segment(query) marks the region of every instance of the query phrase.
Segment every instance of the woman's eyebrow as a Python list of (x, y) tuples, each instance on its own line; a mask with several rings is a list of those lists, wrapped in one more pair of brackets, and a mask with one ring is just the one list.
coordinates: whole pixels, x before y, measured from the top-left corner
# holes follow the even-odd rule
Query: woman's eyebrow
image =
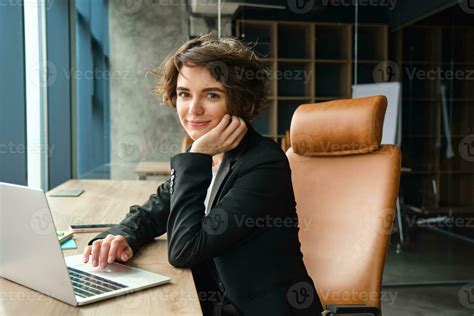
[[(208, 88), (202, 89), (201, 93), (202, 92), (215, 91), (219, 91), (223, 93), (225, 93), (226, 92), (222, 89), (218, 87), (210, 87)], [(177, 90), (182, 90), (189, 91), (189, 89), (185, 87), (178, 86), (176, 89)]]

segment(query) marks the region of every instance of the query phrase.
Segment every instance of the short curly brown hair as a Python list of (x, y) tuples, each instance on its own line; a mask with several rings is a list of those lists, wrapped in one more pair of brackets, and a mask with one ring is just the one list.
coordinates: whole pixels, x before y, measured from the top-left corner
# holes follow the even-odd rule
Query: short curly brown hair
[(205, 67), (217, 81), (221, 82), (225, 89), (229, 114), (236, 115), (249, 122), (255, 118), (269, 103), (267, 93), (269, 86), (269, 71), (264, 62), (260, 60), (251, 48), (236, 38), (229, 36), (218, 38), (213, 32), (188, 41), (179, 48), (175, 53), (168, 56), (161, 66), (151, 72), (159, 77), (159, 81), (153, 89), (154, 94), (161, 98), (162, 102), (172, 108), (176, 108), (176, 88), (179, 71), (183, 65), (192, 67), (196, 66)]

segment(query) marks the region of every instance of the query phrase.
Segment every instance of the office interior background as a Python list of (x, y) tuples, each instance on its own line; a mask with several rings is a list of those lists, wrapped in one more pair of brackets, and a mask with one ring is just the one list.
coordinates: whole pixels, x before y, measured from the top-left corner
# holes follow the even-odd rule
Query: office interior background
[(188, 39), (213, 31), (222, 35), (232, 35), (251, 45), (268, 66), (272, 80), (268, 93), (272, 104), (252, 123), (256, 130), (281, 144), (289, 128), (293, 112), (299, 105), (353, 97), (353, 85), (400, 83), (399, 106), (394, 117), (385, 116), (385, 120), (397, 120), (397, 144), (401, 146), (403, 158), (398, 210), (393, 225), (383, 278), (382, 310), (387, 315), (474, 315), (474, 1), (442, 0), (433, 1), (383, 0), (246, 1), (144, 0), (82, 0), (0, 1), (0, 121), (0, 181), (36, 187), (47, 191), (70, 179), (137, 179), (135, 168), (141, 162), (155, 161), (165, 162), (181, 151), (184, 134), (174, 111), (162, 105), (151, 91), (156, 80), (151, 71)]

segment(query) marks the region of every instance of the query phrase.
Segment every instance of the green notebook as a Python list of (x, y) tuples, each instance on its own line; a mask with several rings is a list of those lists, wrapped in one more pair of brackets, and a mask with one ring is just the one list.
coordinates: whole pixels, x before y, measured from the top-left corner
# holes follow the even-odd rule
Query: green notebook
[(59, 243), (61, 243), (67, 240), (72, 238), (73, 236), (73, 232), (69, 231), (57, 231), (58, 240), (61, 242)]

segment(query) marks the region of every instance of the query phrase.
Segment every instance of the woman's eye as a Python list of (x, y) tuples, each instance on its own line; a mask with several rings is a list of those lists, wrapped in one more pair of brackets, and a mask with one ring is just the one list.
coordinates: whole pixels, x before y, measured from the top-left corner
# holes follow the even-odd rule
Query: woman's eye
[(178, 95), (179, 97), (183, 97), (183, 98), (188, 96), (188, 93), (186, 92), (179, 92)]
[(219, 95), (215, 93), (208, 93), (209, 98), (211, 99), (215, 99), (219, 98)]

